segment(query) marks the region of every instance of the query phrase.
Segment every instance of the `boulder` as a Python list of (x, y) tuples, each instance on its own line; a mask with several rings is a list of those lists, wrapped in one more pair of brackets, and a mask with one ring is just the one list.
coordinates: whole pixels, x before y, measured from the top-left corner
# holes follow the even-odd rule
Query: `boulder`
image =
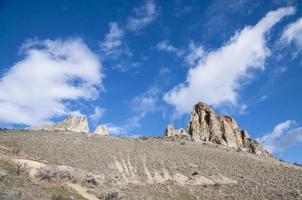
[(80, 119), (73, 115), (69, 115), (68, 118), (62, 121), (55, 124), (45, 125), (34, 127), (29, 128), (29, 129), (34, 130), (38, 130), (57, 131), (64, 131), (75, 132), (88, 133), (89, 131), (88, 122), (86, 117), (85, 116), (81, 116)]
[(108, 129), (106, 125), (98, 125), (95, 130), (94, 133), (95, 135), (104, 136), (108, 136)]

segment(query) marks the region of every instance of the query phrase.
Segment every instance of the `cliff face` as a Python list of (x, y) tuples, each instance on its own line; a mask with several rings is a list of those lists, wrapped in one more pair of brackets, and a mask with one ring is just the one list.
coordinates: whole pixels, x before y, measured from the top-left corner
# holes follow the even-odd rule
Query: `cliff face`
[[(201, 102), (200, 102), (195, 105), (191, 114), (191, 119), (188, 125), (187, 131), (185, 134), (195, 140), (200, 140), (231, 147), (245, 151), (265, 156), (271, 156), (256, 140), (252, 139), (246, 130), (240, 129), (235, 119), (229, 116), (221, 116), (216, 113), (207, 105)], [(175, 133), (170, 136), (182, 136), (174, 132)], [(166, 136), (169, 136), (167, 133)], [(181, 134), (184, 135), (184, 133)]]
[(34, 130), (39, 130), (56, 131), (64, 131), (77, 132), (88, 133), (89, 131), (88, 123), (87, 118), (83, 116), (79, 118), (76, 117), (72, 115), (71, 114), (68, 118), (62, 121), (55, 124), (39, 126), (40, 127), (33, 127), (29, 129)]

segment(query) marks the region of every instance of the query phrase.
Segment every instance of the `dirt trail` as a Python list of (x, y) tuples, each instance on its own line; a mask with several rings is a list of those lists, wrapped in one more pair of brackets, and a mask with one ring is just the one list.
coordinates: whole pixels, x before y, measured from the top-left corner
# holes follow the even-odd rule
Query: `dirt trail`
[(100, 200), (95, 196), (93, 195), (88, 193), (86, 188), (83, 187), (77, 184), (69, 183), (67, 183), (65, 184), (73, 189), (84, 198), (86, 198), (88, 200)]

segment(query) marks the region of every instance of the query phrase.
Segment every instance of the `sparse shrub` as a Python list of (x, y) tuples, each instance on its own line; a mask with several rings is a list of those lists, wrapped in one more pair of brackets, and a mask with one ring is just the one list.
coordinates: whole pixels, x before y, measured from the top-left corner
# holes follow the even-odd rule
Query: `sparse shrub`
[(110, 192), (106, 194), (99, 198), (99, 199), (106, 200), (122, 200), (122, 196), (117, 192)]
[(141, 136), (143, 137), (138, 137), (142, 140), (148, 140), (150, 138), (146, 136)]
[(17, 163), (16, 167), (16, 171), (17, 175), (28, 175), (30, 171), (30, 167), (26, 164), (28, 163)]
[(69, 171), (65, 170), (61, 170), (57, 167), (53, 166), (47, 166), (38, 169), (37, 178), (38, 176), (41, 180), (45, 180), (50, 181), (52, 179), (66, 179), (71, 180), (72, 178), (72, 177)]
[(87, 174), (85, 178), (85, 181), (88, 183), (93, 185), (97, 185), (97, 183), (96, 179), (93, 175), (89, 174)]
[(20, 149), (18, 148), (13, 148), (12, 150), (12, 154), (15, 155), (19, 155), (20, 153)]
[(219, 183), (215, 183), (213, 186), (217, 188), (218, 187), (220, 187), (220, 184)]
[(194, 176), (198, 175), (198, 173), (199, 172), (195, 171), (191, 174)]
[(180, 145), (185, 145), (187, 143), (185, 142), (181, 142)]
[(38, 169), (37, 178), (38, 176), (41, 180), (45, 180), (50, 181), (52, 178), (56, 177), (57, 173), (57, 171), (52, 167), (43, 167)]
[(0, 182), (3, 182), (4, 180), (8, 175), (6, 171), (0, 170)]

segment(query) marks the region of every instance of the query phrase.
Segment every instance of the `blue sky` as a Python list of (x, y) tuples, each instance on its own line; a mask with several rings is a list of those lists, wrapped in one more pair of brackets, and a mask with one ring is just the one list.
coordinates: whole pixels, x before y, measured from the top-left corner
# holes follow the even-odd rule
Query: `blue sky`
[(302, 162), (302, 96), (301, 92), (302, 78), (302, 7), (301, 2), (293, 0), (253, 1), (243, 0), (184, 1), (180, 0), (162, 1), (149, 0), (143, 1), (88, 1), (79, 0), (27, 1), (1, 0), (0, 5), (0, 123), (2, 127), (23, 127), (55, 122), (64, 118), (69, 114), (84, 115), (88, 116), (91, 131), (99, 124), (107, 124), (110, 134), (126, 136), (147, 135), (162, 135), (167, 124), (172, 121), (176, 127), (186, 127), (193, 104), (202, 101), (214, 107), (217, 112), (234, 116), (241, 127), (245, 129), (278, 157), (293, 162)]

